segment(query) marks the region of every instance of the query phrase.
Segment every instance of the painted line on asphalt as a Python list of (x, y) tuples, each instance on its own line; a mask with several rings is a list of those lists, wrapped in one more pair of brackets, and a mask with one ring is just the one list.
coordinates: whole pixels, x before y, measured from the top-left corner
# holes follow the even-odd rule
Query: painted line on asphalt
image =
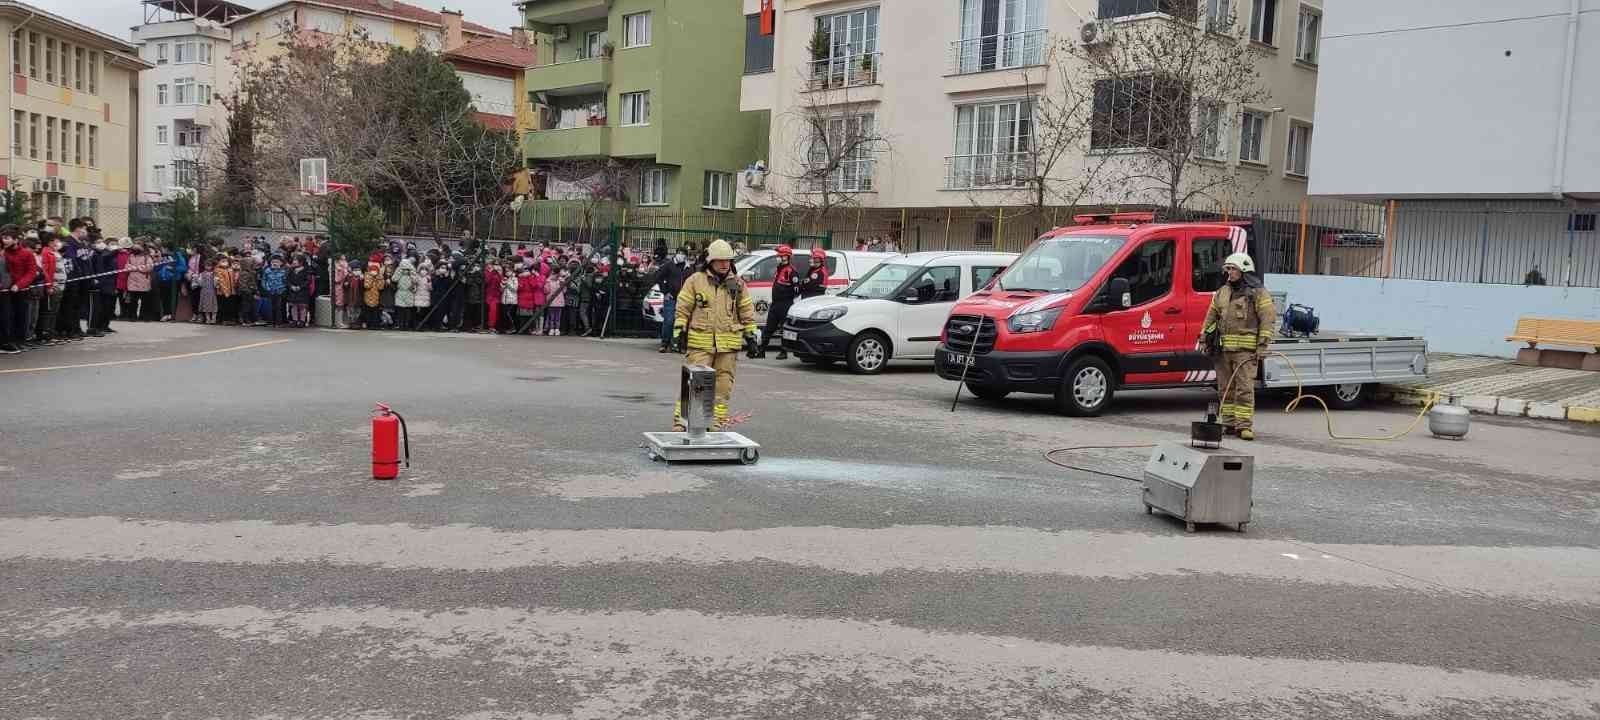
[(755, 561), (779, 562), (868, 576), (901, 569), (935, 572), (984, 572), (1132, 579), (1153, 575), (1214, 575), (1471, 596), (1485, 596), (1590, 606), (1600, 605), (1600, 549), (1569, 547), (1508, 547), (1317, 544), (1233, 536), (1165, 536), (1084, 531), (1048, 531), (1015, 527), (898, 526), (878, 529), (802, 527), (715, 531), (625, 529), (509, 531), (471, 525), (419, 526), (400, 524), (282, 524), (252, 520), (199, 523), (95, 517), (0, 518), (0, 557), (98, 562), (155, 561), (254, 564), (325, 563), (404, 569), (491, 571), (525, 567), (561, 567), (620, 562), (678, 562), (704, 566)]
[(781, 669), (784, 683), (750, 682), (730, 700), (760, 707), (791, 698), (797, 686), (824, 687), (848, 679), (871, 688), (902, 690), (915, 683), (917, 698), (958, 698), (965, 703), (1016, 708), (1015, 717), (1051, 714), (1025, 704), (1042, 701), (1058, 712), (1070, 704), (1073, 717), (1123, 717), (1127, 707), (1142, 708), (1152, 717), (1182, 714), (1172, 705), (1203, 698), (1219, 716), (1250, 719), (1321, 716), (1334, 706), (1354, 717), (1413, 715), (1474, 718), (1492, 708), (1523, 718), (1589, 717), (1600, 694), (1600, 680), (1572, 681), (1384, 662), (1239, 656), (1052, 643), (1001, 635), (941, 632), (850, 619), (715, 615), (689, 610), (595, 612), (504, 607), (455, 607), (433, 610), (370, 606), (325, 605), (284, 610), (240, 605), (199, 610), (172, 610), (141, 613), (72, 607), (6, 615), (6, 636), (44, 641), (97, 643), (110, 636), (121, 647), (141, 647), (153, 633), (202, 629), (228, 644), (223, 651), (247, 656), (254, 647), (300, 645), (316, 653), (319, 644), (334, 643), (372, 673), (392, 662), (425, 669), (462, 665), (483, 672), (476, 653), (486, 648), (508, 674), (546, 673), (583, 682), (588, 695), (608, 699), (590, 718), (651, 714), (648, 702), (684, 675), (758, 678)]
[(205, 351), (157, 357), (67, 365), (0, 370), (0, 374), (26, 373), (135, 364), (192, 358), (237, 351), (290, 342), (290, 339), (279, 339)]

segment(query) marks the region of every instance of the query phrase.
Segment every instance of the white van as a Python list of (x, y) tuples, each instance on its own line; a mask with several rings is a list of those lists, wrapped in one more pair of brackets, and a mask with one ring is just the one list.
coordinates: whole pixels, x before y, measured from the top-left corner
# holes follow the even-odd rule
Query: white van
[[(777, 250), (764, 248), (755, 250), (735, 262), (736, 270), (745, 283), (755, 307), (758, 326), (764, 329), (772, 299), (772, 287), (778, 266)], [(885, 260), (897, 257), (897, 254), (828, 250), (826, 263), (829, 279), (826, 291), (828, 295), (837, 294)], [(798, 272), (809, 268), (810, 248), (795, 247), (792, 262)]]
[(895, 256), (880, 263), (838, 295), (810, 298), (796, 302), (788, 314), (781, 335), (783, 348), (807, 362), (845, 361), (851, 371), (863, 374), (880, 373), (890, 359), (933, 360), (947, 316), (958, 300), (983, 288), (1018, 256), (1014, 253), (934, 251)]

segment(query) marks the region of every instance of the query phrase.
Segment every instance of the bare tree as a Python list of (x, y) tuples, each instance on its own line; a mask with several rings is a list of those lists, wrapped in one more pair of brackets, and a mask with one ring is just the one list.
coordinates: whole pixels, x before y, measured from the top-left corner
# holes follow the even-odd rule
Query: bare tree
[(793, 139), (785, 158), (774, 163), (771, 171), (779, 181), (750, 199), (752, 205), (776, 212), (782, 222), (820, 222), (845, 209), (860, 206), (860, 193), (873, 190), (877, 159), (892, 152), (891, 141), (881, 130), (870, 107), (864, 104), (866, 87), (877, 84), (879, 55), (853, 47), (840, 52), (826, 32), (819, 31), (811, 40), (811, 62), (804, 65), (797, 76), (798, 103), (779, 120), (787, 125), (781, 136)]
[[(1237, 191), (1247, 181), (1235, 167), (1221, 161), (1233, 118), (1245, 107), (1265, 104), (1272, 98), (1257, 68), (1266, 58), (1265, 52), (1238, 36), (1232, 16), (1200, 19), (1197, 4), (1185, 6), (1190, 14), (1161, 14), (1109, 26), (1109, 37), (1091, 42), (1069, 41), (1056, 44), (1060, 55), (1086, 80), (1063, 84), (1075, 101), (1090, 100), (1089, 151), (1111, 159), (1107, 167), (1113, 185), (1124, 192), (1107, 200), (1160, 205), (1175, 210)], [(1084, 93), (1085, 81), (1093, 84)]]
[(567, 159), (541, 162), (533, 169), (543, 182), (545, 199), (574, 202), (580, 214), (572, 224), (577, 230), (577, 241), (581, 243), (597, 244), (592, 234), (604, 211), (620, 204), (627, 204), (639, 189), (645, 167), (643, 163), (616, 158), (597, 157)]

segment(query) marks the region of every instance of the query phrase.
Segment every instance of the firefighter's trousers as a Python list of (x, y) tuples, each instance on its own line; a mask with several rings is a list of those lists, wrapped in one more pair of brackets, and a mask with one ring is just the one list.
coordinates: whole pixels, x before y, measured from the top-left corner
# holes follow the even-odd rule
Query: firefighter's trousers
[[(713, 352), (704, 350), (688, 349), (685, 359), (685, 365), (703, 365), (713, 368), (716, 372), (714, 395), (714, 426), (721, 426), (727, 418), (729, 410), (728, 405), (732, 394), (736, 376), (737, 352)], [(687, 429), (680, 400), (675, 410), (674, 425), (675, 430), (682, 431)]]
[(1217, 384), (1220, 394), (1220, 423), (1236, 429), (1253, 429), (1255, 381), (1258, 364), (1252, 351), (1227, 351), (1215, 359), (1217, 371)]

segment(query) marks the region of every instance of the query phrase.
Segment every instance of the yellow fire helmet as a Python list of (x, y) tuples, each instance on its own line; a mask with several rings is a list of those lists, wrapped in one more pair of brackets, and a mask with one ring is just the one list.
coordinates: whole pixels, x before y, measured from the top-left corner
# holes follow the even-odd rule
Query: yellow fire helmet
[(707, 250), (707, 257), (708, 261), (722, 260), (734, 260), (735, 254), (731, 246), (725, 240), (719, 239), (715, 239), (710, 244)]

